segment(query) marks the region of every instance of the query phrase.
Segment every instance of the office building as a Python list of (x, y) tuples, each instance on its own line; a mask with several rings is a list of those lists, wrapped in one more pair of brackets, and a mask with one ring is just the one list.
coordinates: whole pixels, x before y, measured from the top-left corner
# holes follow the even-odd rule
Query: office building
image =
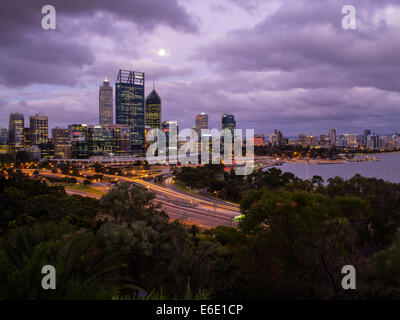
[(82, 159), (87, 158), (89, 157), (87, 138), (87, 124), (73, 124), (68, 126), (69, 134), (69, 139), (71, 146), (71, 152), (72, 158)]
[(145, 77), (145, 73), (125, 70), (119, 70), (117, 80), (115, 85), (116, 91), (116, 123), (127, 125), (131, 128), (131, 152), (134, 154), (144, 154), (144, 146), (145, 138), (144, 134), (145, 120), (145, 112), (144, 91)]
[[(177, 139), (178, 141), (178, 132), (179, 134), (178, 127), (178, 122), (176, 121), (166, 121), (162, 123), (162, 130), (165, 134), (166, 140), (166, 145), (168, 152), (166, 153), (173, 152), (177, 152), (178, 144)], [(170, 145), (170, 139), (175, 142), (174, 143)], [(161, 149), (159, 154), (162, 155), (162, 151)]]
[(359, 147), (358, 142), (358, 135), (356, 134), (344, 134), (345, 143), (345, 147), (350, 148), (357, 148)]
[(108, 80), (106, 76), (102, 86), (100, 86), (99, 91), (99, 124), (102, 125), (109, 125), (113, 124), (113, 89), (110, 85)]
[(70, 158), (71, 156), (71, 148), (69, 140), (69, 130), (65, 128), (62, 128), (56, 127), (52, 129), (52, 139), (54, 147), (54, 156), (61, 159), (66, 158)]
[(25, 149), (31, 147), (31, 132), (30, 128), (24, 128), (24, 147)]
[(362, 145), (363, 147), (367, 147), (367, 138), (369, 134), (370, 136), (371, 132), (369, 129), (365, 129), (367, 130), (364, 130), (362, 137)]
[(41, 158), (50, 159), (50, 158), (54, 158), (54, 146), (52, 142), (52, 139), (48, 139), (48, 141), (41, 143), (38, 146), (41, 151)]
[(113, 154), (113, 129), (107, 126), (94, 125), (96, 126), (87, 126), (87, 135), (86, 137), (88, 146), (88, 150), (89, 156), (109, 156)]
[(330, 129), (329, 132), (329, 139), (332, 146), (336, 146), (336, 129)]
[(31, 116), (30, 117), (30, 144), (33, 145), (38, 145), (42, 143), (47, 143), (48, 141), (48, 118), (49, 117), (36, 114), (37, 115)]
[(9, 150), (8, 145), (8, 138), (9, 140), (8, 134), (8, 130), (5, 128), (0, 128), (0, 154), (3, 154), (8, 153)]
[(80, 159), (101, 156), (127, 156), (131, 154), (131, 128), (127, 125), (119, 125), (117, 124), (100, 126), (100, 125), (89, 126), (85, 124), (74, 124), (69, 126), (69, 132), (71, 147), (72, 158), (76, 158)]
[(222, 116), (222, 130), (225, 129), (229, 129), (232, 131), (236, 129), (236, 122), (233, 115), (227, 114), (224, 113)]
[(129, 126), (127, 125), (110, 125), (112, 126), (108, 126), (112, 129), (113, 137), (113, 154), (116, 156), (127, 156), (131, 154), (131, 131)]
[(8, 145), (8, 141), (9, 139), (8, 134), (8, 130), (5, 128), (0, 128), (0, 145)]
[(200, 136), (202, 128), (203, 129), (208, 129), (208, 115), (205, 113), (203, 112), (197, 115), (196, 114), (195, 123), (195, 129), (198, 133)]
[(161, 99), (153, 85), (153, 89), (146, 99), (146, 121), (145, 125), (150, 129), (155, 128), (161, 129)]
[(376, 133), (372, 133), (367, 136), (367, 148), (370, 149), (376, 149), (380, 148), (380, 137)]
[(11, 113), (9, 117), (9, 143), (10, 147), (13, 152), (22, 150), (24, 147), (24, 118), (23, 114), (17, 113)]

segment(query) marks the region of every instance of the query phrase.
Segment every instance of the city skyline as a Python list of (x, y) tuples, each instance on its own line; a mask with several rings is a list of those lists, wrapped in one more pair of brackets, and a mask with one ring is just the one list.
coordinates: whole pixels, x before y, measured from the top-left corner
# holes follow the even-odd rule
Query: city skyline
[(72, 123), (98, 124), (98, 85), (107, 75), (111, 85), (116, 84), (115, 71), (120, 68), (146, 71), (145, 97), (150, 93), (153, 81), (157, 84), (157, 91), (163, 100), (162, 119), (178, 121), (181, 127), (193, 127), (193, 115), (205, 111), (210, 117), (209, 127), (218, 127), (220, 115), (224, 113), (234, 114), (239, 129), (250, 129), (267, 134), (278, 128), (286, 135), (319, 134), (336, 127), (338, 132), (360, 133), (367, 128), (380, 133), (399, 132), (400, 108), (399, 82), (396, 77), (400, 60), (396, 52), (400, 48), (399, 29), (400, 4), (395, 1), (353, 1), (357, 14), (357, 30), (344, 30), (341, 26), (341, 9), (345, 1), (272, 1), (257, 1), (225, 0), (218, 3), (186, 1), (171, 1), (167, 4), (156, 0), (134, 3), (122, 0), (115, 2), (100, 1), (90, 4), (53, 2), (57, 12), (57, 30), (45, 31), (40, 28), (40, 1), (32, 0), (25, 4), (23, 14), (17, 9), (17, 3), (5, 1), (0, 4), (0, 16), (4, 22), (0, 68), (5, 71), (0, 75), (0, 126), (7, 128), (8, 114), (17, 112), (29, 115), (46, 114), (49, 118), (49, 127), (65, 127)]

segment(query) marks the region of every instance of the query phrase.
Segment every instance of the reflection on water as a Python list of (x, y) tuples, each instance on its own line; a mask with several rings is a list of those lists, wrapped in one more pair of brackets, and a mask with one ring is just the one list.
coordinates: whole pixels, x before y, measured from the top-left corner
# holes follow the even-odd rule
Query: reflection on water
[(321, 176), (326, 183), (329, 178), (337, 176), (348, 179), (358, 173), (365, 177), (373, 177), (392, 182), (400, 183), (400, 153), (383, 153), (376, 156), (381, 160), (377, 161), (354, 162), (331, 164), (317, 164), (309, 165), (301, 163), (285, 163), (280, 166), (276, 166), (276, 168), (280, 169), (284, 172), (291, 172), (302, 179), (311, 178), (315, 175)]

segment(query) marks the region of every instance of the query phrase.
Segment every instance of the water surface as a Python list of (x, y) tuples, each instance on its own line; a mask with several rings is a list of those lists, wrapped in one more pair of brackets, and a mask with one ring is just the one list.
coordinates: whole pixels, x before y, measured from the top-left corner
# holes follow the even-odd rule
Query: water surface
[(396, 183), (400, 183), (400, 153), (382, 153), (375, 155), (380, 161), (351, 162), (332, 164), (311, 164), (309, 165), (301, 163), (285, 163), (280, 166), (275, 166), (285, 172), (291, 172), (302, 179), (311, 178), (315, 175), (321, 176), (326, 183), (328, 179), (337, 176), (348, 179), (358, 173), (365, 177), (373, 177)]

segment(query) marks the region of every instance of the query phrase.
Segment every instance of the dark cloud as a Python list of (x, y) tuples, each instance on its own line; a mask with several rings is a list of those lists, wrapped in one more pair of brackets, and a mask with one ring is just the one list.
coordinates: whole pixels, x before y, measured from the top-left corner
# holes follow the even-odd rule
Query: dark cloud
[[(400, 83), (395, 74), (399, 71), (400, 59), (400, 40), (397, 29), (390, 28), (383, 22), (375, 26), (372, 22), (375, 7), (368, 6), (369, 1), (357, 2), (359, 29), (352, 31), (341, 28), (341, 1), (326, 1), (322, 2), (304, 1), (283, 1), (280, 9), (252, 29), (241, 29), (230, 32), (223, 38), (217, 40), (206, 47), (200, 48), (196, 57), (205, 60), (220, 72), (253, 71), (271, 71), (275, 70), (292, 73), (293, 78), (297, 79), (297, 84), (291, 81), (293, 86), (301, 87), (309, 85), (314, 86), (316, 82), (327, 85), (348, 86), (354, 85), (367, 86), (374, 86), (389, 90), (396, 90), (400, 89)], [(380, 9), (384, 8), (384, 3), (380, 3)], [(309, 82), (310, 75), (314, 80)], [(302, 83), (305, 75), (306, 81)]]
[(112, 1), (100, 0), (70, 1), (53, 1), (57, 14), (57, 30), (44, 31), (41, 27), (43, 1), (35, 0), (24, 1), (18, 0), (13, 1), (3, 0), (0, 4), (0, 27), (2, 31), (0, 37), (0, 84), (11, 87), (21, 87), (32, 84), (42, 84), (73, 85), (78, 83), (84, 69), (94, 64), (96, 59), (96, 49), (93, 45), (93, 39), (97, 36), (110, 39), (121, 47), (116, 50), (132, 57), (137, 56), (138, 40), (144, 32), (149, 32), (159, 25), (165, 25), (182, 32), (196, 32), (196, 27), (183, 7), (175, 0), (168, 1), (160, 0), (126, 0)]
[[(178, 120), (181, 129), (194, 126), (194, 115), (203, 111), (208, 113), (211, 127), (221, 128), (221, 113), (234, 113), (239, 128), (251, 128), (268, 134), (276, 127), (288, 135), (303, 133), (324, 134), (330, 128), (337, 128), (339, 133), (359, 133), (367, 127), (381, 133), (399, 132), (400, 114), (400, 54), (400, 3), (396, 0), (354, 0), (350, 2), (357, 8), (357, 30), (343, 30), (341, 26), (341, 6), (348, 4), (347, 0), (300, 0), (262, 1), (226, 0), (219, 3), (199, 4), (194, 1), (182, 2), (184, 6), (177, 0), (118, 1), (92, 0), (53, 2), (57, 9), (57, 31), (45, 32), (40, 28), (42, 2), (35, 0), (1, 1), (0, 7), (0, 112), (8, 116), (8, 112), (23, 112), (26, 116), (39, 112), (49, 115), (50, 126), (79, 122), (98, 123), (98, 86), (106, 74), (113, 83), (119, 68), (139, 70), (146, 73), (146, 95), (154, 82), (163, 102), (163, 120)], [(161, 48), (169, 49), (171, 56), (160, 57), (155, 53)], [(204, 23), (198, 31), (194, 12)], [(246, 12), (232, 8), (232, 4), (242, 7)], [(8, 117), (1, 117), (2, 125), (6, 125)], [(223, 18), (214, 25), (214, 16)], [(268, 9), (262, 19), (264, 7)]]

